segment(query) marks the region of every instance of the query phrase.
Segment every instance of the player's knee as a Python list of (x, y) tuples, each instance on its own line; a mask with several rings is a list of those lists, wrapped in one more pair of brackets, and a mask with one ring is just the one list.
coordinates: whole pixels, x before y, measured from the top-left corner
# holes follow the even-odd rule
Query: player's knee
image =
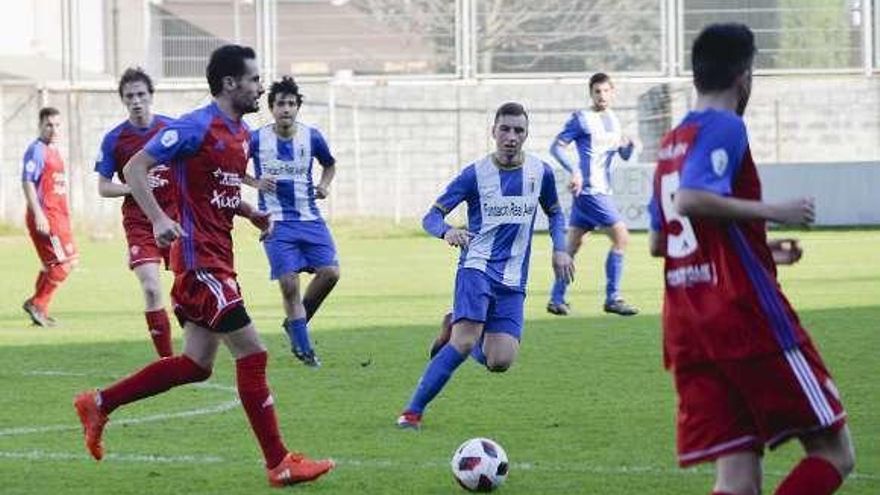
[(512, 360), (508, 359), (500, 359), (489, 357), (487, 356), (486, 368), (491, 372), (496, 373), (501, 373), (505, 372), (510, 368), (512, 364)]
[(287, 279), (281, 279), (280, 283), (280, 287), (282, 295), (286, 300), (298, 300), (299, 296), (299, 286), (298, 281)]
[(70, 265), (66, 263), (53, 265), (47, 269), (47, 273), (48, 279), (55, 284), (59, 284), (66, 280), (68, 276), (71, 269)]
[(149, 307), (156, 307), (160, 301), (162, 296), (160, 284), (157, 280), (142, 281), (142, 288), (145, 299)]
[(842, 477), (846, 477), (854, 471), (855, 461), (855, 454), (851, 445), (847, 445), (846, 447), (841, 449), (840, 452), (836, 452), (833, 461), (834, 465)]
[(189, 356), (190, 355), (184, 355), (169, 357), (164, 359), (176, 360), (179, 364), (178, 370), (182, 371), (183, 378), (182, 382), (189, 383), (200, 382), (208, 380), (211, 376), (213, 371), (213, 363)]
[(334, 285), (337, 283), (340, 277), (340, 270), (338, 266), (327, 266), (319, 269), (316, 275), (327, 283)]

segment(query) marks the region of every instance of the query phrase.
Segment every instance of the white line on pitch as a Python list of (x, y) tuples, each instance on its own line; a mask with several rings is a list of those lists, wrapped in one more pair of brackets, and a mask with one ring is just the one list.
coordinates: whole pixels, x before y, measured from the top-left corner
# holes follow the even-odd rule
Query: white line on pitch
[[(710, 476), (715, 472), (710, 468), (675, 469), (657, 466), (600, 466), (583, 463), (554, 463), (512, 462), (511, 469), (515, 471), (558, 472), (621, 475), (661, 475), (672, 476), (689, 475)], [(160, 456), (148, 454), (117, 454), (109, 453), (103, 458), (107, 461), (142, 463), (173, 463), (177, 462), (199, 464), (227, 462), (223, 458), (215, 456), (184, 455), (180, 456)], [(409, 463), (388, 459), (359, 460), (355, 459), (334, 459), (340, 467), (392, 469), (413, 468), (428, 469), (449, 468), (449, 462), (429, 461), (418, 463)], [(92, 459), (87, 455), (33, 450), (25, 452), (0, 452), (0, 459), (21, 459), (38, 461), (73, 460)], [(853, 473), (847, 479), (871, 481), (880, 480), (880, 476), (864, 473)], [(764, 473), (777, 477), (787, 476), (786, 472), (770, 472)], [(252, 464), (259, 464), (256, 460)]]
[[(170, 456), (162, 456), (147, 454), (116, 454), (110, 453), (104, 456), (105, 461), (140, 463), (188, 463), (203, 464), (224, 462), (223, 458), (215, 456), (198, 456), (192, 455)], [(91, 456), (84, 454), (78, 454), (33, 450), (24, 452), (6, 452), (0, 451), (0, 459), (19, 459), (37, 461), (68, 460), (92, 460)]]
[[(634, 474), (657, 475), (696, 475), (705, 476), (714, 474), (714, 468), (708, 467), (701, 467), (684, 469), (670, 468), (659, 466), (607, 466), (591, 465), (587, 463), (566, 462), (562, 463), (510, 462), (511, 470), (518, 471), (557, 472), (569, 472), (599, 474)], [(428, 461), (420, 463), (404, 463), (389, 459), (376, 459), (366, 460), (334, 458), (338, 465), (359, 468), (387, 468), (394, 469), (415, 467), (425, 469), (447, 468), (451, 464), (447, 461)], [(846, 479), (857, 479), (869, 481), (880, 481), (880, 476), (868, 473), (853, 473)], [(789, 473), (778, 471), (765, 471), (764, 473), (772, 476), (783, 477)]]
[[(241, 402), (237, 399), (214, 406), (172, 413), (165, 413), (137, 418), (115, 420), (107, 424), (111, 427), (140, 424), (180, 418), (186, 418), (205, 415), (218, 414), (236, 408)], [(17, 436), (31, 434), (36, 434), (61, 431), (72, 431), (81, 429), (80, 424), (72, 424), (54, 425), (38, 427), (18, 427), (14, 428), (0, 429), (0, 437), (9, 436)]]

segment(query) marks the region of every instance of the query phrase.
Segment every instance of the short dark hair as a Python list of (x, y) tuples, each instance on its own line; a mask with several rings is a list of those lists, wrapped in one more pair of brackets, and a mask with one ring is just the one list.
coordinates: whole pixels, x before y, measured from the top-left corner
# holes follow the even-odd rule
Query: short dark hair
[(128, 67), (123, 73), (119, 81), (118, 88), (118, 92), (121, 99), (123, 95), (123, 88), (126, 84), (136, 82), (143, 82), (147, 87), (148, 92), (152, 95), (154, 92), (154, 87), (153, 82), (149, 75), (140, 67)]
[(524, 116), (528, 122), (528, 115), (524, 107), (520, 103), (514, 102), (508, 102), (501, 105), (497, 110), (495, 116), (495, 122), (497, 122), (501, 116), (509, 115), (512, 116)]
[(612, 81), (609, 75), (605, 73), (601, 72), (597, 72), (590, 77), (588, 86), (590, 91), (592, 91), (594, 85)]
[(270, 108), (274, 107), (275, 100), (280, 95), (291, 95), (295, 96), (297, 108), (301, 105), (303, 100), (303, 96), (299, 91), (299, 87), (292, 76), (283, 76), (281, 80), (273, 83), (268, 94), (268, 103)]
[(224, 77), (231, 77), (238, 79), (244, 75), (245, 71), (245, 59), (256, 59), (256, 54), (252, 48), (245, 46), (230, 44), (221, 46), (213, 51), (206, 69), (206, 75), (210, 90), (212, 96), (218, 96), (222, 91)]
[(698, 91), (703, 92), (720, 91), (730, 88), (736, 79), (751, 67), (757, 50), (753, 33), (746, 25), (737, 23), (721, 23), (710, 25), (703, 29), (694, 41), (692, 49), (692, 66), (694, 83)]
[(44, 107), (39, 110), (38, 117), (40, 124), (46, 119), (52, 116), (60, 115), (60, 111), (54, 107)]

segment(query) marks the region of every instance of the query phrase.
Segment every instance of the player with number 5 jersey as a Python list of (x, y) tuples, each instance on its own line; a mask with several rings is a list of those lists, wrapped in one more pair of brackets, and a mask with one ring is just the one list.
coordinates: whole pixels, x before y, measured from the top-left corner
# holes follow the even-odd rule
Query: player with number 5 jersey
[(678, 396), (678, 459), (682, 467), (709, 460), (716, 464), (715, 494), (761, 493), (761, 455), (765, 445), (773, 448), (790, 438), (798, 438), (807, 454), (776, 490), (776, 495), (827, 495), (834, 492), (852, 468), (854, 456), (840, 396), (827, 369), (777, 281), (776, 264), (794, 264), (803, 254), (795, 239), (768, 241), (766, 222), (804, 224), (814, 221), (813, 199), (801, 198), (781, 203), (763, 202), (758, 172), (753, 160), (742, 116), (751, 90), (751, 69), (756, 51), (752, 31), (740, 24), (723, 24), (706, 27), (693, 44), (694, 83), (699, 95), (694, 109), (662, 141), (654, 178), (651, 205), (651, 255), (665, 257), (663, 320), (665, 365), (672, 372)]

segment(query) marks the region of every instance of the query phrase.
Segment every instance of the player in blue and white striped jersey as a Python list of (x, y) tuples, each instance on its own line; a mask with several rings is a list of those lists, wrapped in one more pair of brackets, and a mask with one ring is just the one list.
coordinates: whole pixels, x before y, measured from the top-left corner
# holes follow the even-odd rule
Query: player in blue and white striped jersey
[[(463, 363), (469, 354), (493, 372), (504, 372), (511, 366), (518, 352), (523, 326), (523, 307), (535, 216), (539, 205), (548, 216), (553, 247), (552, 265), (558, 279), (571, 281), (574, 269), (570, 255), (565, 250), (564, 215), (559, 205), (552, 169), (538, 157), (521, 152), (528, 133), (528, 115), (519, 103), (506, 103), (497, 110), (492, 134), (496, 142), (496, 151), (468, 166), (452, 181), (422, 221), (425, 230), (461, 250), (456, 278), (452, 327), (446, 342), (433, 356), (404, 412), (396, 421), (400, 427), (419, 428), (424, 409), (443, 387), (457, 367)], [(444, 217), (463, 200), (468, 206), (468, 226), (464, 229), (454, 228), (444, 222)]]
[[(620, 122), (610, 107), (613, 97), (613, 87), (610, 77), (603, 73), (597, 73), (590, 78), (589, 85), (590, 96), (593, 104), (590, 108), (574, 112), (551, 146), (550, 152), (571, 175), (570, 189), (574, 196), (568, 233), (567, 250), (572, 257), (577, 253), (586, 234), (596, 229), (604, 230), (611, 240), (612, 246), (607, 255), (605, 266), (607, 283), (604, 311), (626, 316), (637, 314), (638, 310), (623, 300), (620, 290), (623, 268), (624, 252), (628, 243), (629, 232), (612, 200), (611, 175), (612, 162), (616, 154), (627, 161), (634, 151), (634, 143), (622, 133)], [(569, 304), (565, 301), (566, 283), (557, 280), (552, 289), (547, 311), (559, 315), (567, 315), (570, 311)], [(562, 149), (572, 142), (576, 143), (579, 165), (572, 164)]]
[[(339, 265), (335, 246), (329, 230), (316, 205), (316, 199), (325, 199), (335, 173), (335, 160), (319, 130), (296, 121), (303, 97), (292, 77), (285, 77), (271, 86), (268, 100), (275, 122), (262, 127), (251, 134), (249, 153), (253, 160), (256, 179), (247, 181), (259, 189), (259, 209), (269, 213), (273, 221), (271, 233), (262, 240), (270, 264), (271, 278), (279, 281), (286, 316), (282, 326), (290, 339), (292, 353), (306, 365), (316, 367), (321, 366), (308, 336), (308, 322), (339, 279)], [(300, 272), (310, 272), (316, 274), (301, 297), (299, 278)], [(323, 167), (318, 185), (314, 185), (312, 177), (313, 158)]]

